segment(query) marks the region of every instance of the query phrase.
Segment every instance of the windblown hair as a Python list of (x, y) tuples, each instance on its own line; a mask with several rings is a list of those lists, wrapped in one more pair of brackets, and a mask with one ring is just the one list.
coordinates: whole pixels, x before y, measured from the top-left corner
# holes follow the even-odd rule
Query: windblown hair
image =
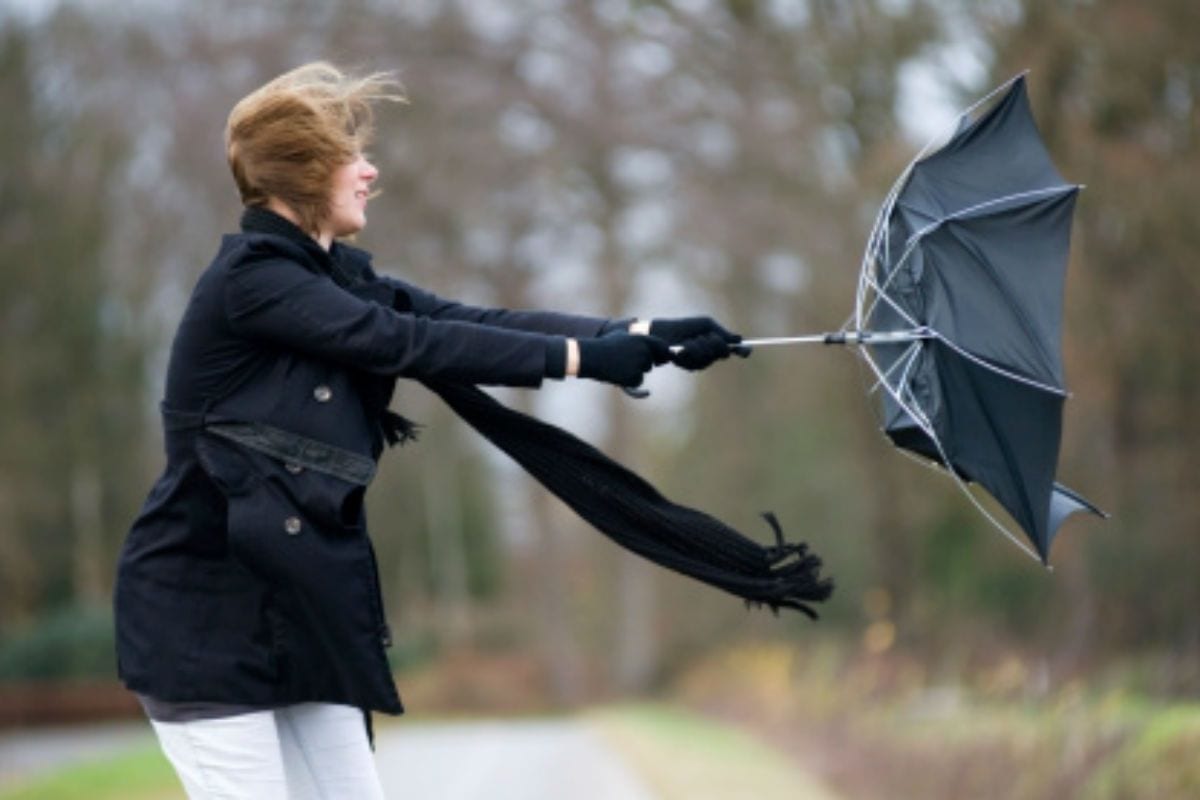
[(353, 161), (372, 138), (374, 127), (373, 103), (383, 100), (404, 102), (401, 86), (390, 73), (374, 73), (363, 76), (348, 75), (327, 62), (312, 62), (281, 75), (240, 100), (231, 111), (225, 131), (226, 154), (244, 206), (265, 206), (271, 196), (283, 202), (298, 215), (301, 228), (313, 234), (328, 216), (333, 171)]

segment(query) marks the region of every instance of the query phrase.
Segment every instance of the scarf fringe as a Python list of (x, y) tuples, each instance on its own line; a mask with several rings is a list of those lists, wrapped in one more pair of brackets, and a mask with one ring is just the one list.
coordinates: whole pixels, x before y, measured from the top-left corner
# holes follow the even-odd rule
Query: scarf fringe
[(421, 425), (389, 410), (385, 410), (380, 419), (380, 424), (385, 438), (389, 446), (403, 445), (416, 441), (419, 437)]

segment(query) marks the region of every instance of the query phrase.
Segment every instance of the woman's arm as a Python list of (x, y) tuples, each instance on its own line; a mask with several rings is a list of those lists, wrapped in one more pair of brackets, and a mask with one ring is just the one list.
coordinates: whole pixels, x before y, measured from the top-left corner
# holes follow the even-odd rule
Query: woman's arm
[[(234, 334), (371, 372), (417, 378), (438, 378), (471, 383), (538, 387), (544, 377), (561, 378), (569, 374), (627, 386), (640, 385), (643, 374), (670, 357), (666, 344), (653, 337), (622, 334), (602, 337), (588, 336), (576, 344), (572, 337), (509, 329), (476, 322), (418, 316), (361, 299), (341, 289), (328, 277), (312, 273), (288, 259), (250, 255), (231, 265), (224, 289), (226, 315)], [(552, 315), (594, 332), (593, 325), (565, 315)]]
[(358, 298), (336, 286), (329, 278), (311, 273), (294, 262), (274, 256), (256, 258), (251, 255), (230, 267), (225, 288), (225, 309), (232, 330), (239, 335), (374, 373), (424, 378), (440, 378), (495, 385), (538, 386), (544, 377), (562, 377), (566, 367), (566, 339), (562, 336), (508, 329), (470, 320), (471, 315), (451, 311), (440, 317), (403, 313)]
[(446, 299), (426, 290), (388, 276), (377, 276), (396, 291), (408, 296), (414, 314), (437, 320), (466, 322), (507, 329), (580, 338), (592, 338), (614, 332), (628, 332), (632, 319), (613, 319), (548, 311), (535, 311), (477, 307)]

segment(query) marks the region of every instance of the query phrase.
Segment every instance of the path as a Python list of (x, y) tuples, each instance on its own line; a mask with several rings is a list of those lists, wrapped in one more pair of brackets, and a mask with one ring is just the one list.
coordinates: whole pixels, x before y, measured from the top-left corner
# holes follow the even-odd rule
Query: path
[(154, 735), (148, 723), (143, 721), (130, 721), (85, 725), (12, 730), (0, 732), (0, 789), (23, 778), (55, 769), (67, 764), (105, 758), (154, 741)]
[[(662, 800), (594, 725), (576, 718), (471, 720), (463, 722), (402, 720), (392, 721), (377, 717), (376, 762), (387, 797), (429, 800), (539, 800), (568, 797), (574, 800)], [(101, 760), (142, 747), (154, 747), (153, 733), (146, 722), (134, 722), (0, 733), (0, 790), (34, 776), (86, 761)], [(691, 783), (668, 780), (667, 797), (725, 798), (731, 795), (716, 784), (736, 778), (758, 787), (755, 796), (763, 798), (833, 798), (801, 773), (786, 776), (776, 767), (779, 779), (763, 781), (747, 763), (761, 760), (730, 751), (719, 757), (710, 752), (712, 743), (701, 738), (699, 752), (692, 753), (692, 744), (671, 741), (658, 755), (685, 771)], [(739, 763), (735, 771), (721, 765)]]
[[(572, 719), (506, 720), (434, 723), (397, 722), (378, 726), (375, 758), (388, 797), (433, 798), (440, 800), (487, 800), (558, 798), (568, 796), (581, 800), (655, 800), (639, 779), (588, 727)], [(17, 781), (73, 763), (105, 758), (154, 741), (149, 724), (133, 722), (6, 732), (0, 735), (0, 789)]]
[(654, 795), (605, 743), (584, 725), (572, 719), (508, 720), (418, 724), (402, 722), (379, 729), (377, 736), (377, 764), (388, 797), (437, 798), (441, 800), (536, 800), (570, 797), (574, 800), (653, 800)]

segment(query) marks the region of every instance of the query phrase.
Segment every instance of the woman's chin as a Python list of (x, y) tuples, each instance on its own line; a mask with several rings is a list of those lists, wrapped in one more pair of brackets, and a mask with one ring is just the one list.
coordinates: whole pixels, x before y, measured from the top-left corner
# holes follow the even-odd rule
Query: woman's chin
[(347, 220), (338, 228), (334, 238), (341, 238), (353, 236), (363, 230), (366, 226), (367, 221), (365, 215), (357, 220)]

